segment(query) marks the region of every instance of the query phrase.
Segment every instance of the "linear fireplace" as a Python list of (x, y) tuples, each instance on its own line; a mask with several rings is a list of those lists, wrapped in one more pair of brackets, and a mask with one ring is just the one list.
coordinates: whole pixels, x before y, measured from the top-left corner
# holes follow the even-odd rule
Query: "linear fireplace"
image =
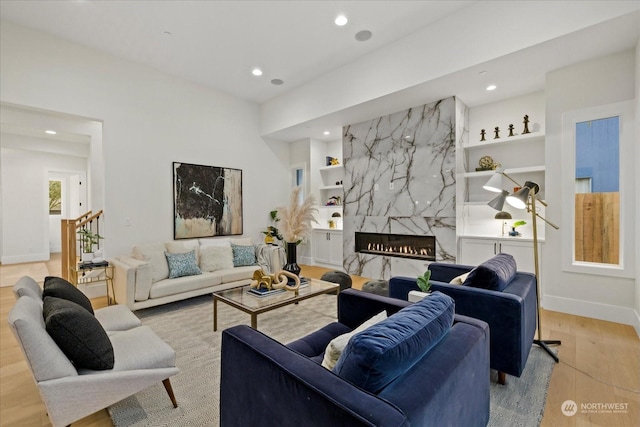
[(382, 233), (355, 232), (355, 252), (406, 258), (432, 261), (436, 261), (435, 250), (436, 241), (434, 236), (414, 235), (388, 234)]

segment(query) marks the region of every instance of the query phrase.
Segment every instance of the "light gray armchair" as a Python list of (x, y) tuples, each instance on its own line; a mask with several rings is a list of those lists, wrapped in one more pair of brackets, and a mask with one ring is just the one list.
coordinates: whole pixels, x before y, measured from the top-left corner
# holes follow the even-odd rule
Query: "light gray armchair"
[(51, 337), (45, 327), (42, 302), (35, 298), (25, 295), (18, 298), (8, 317), (11, 329), (24, 355), (47, 410), (51, 423), (55, 426), (65, 426), (113, 404), (152, 385), (162, 381), (174, 407), (178, 406), (168, 379), (180, 371), (175, 365), (175, 351), (149, 328), (144, 325), (118, 331), (106, 331), (114, 351), (114, 369), (97, 371), (76, 368)]

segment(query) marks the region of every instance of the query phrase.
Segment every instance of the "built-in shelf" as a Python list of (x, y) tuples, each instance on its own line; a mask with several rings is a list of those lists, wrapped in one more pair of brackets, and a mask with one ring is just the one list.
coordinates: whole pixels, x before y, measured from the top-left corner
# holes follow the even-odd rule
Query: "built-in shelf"
[(325, 186), (319, 187), (319, 190), (325, 190), (342, 189), (343, 187), (343, 185), (328, 185), (330, 186)]
[(337, 165), (335, 165), (327, 166), (319, 168), (320, 171), (325, 171), (342, 169), (343, 167), (342, 163)]
[(343, 205), (320, 205), (319, 208), (334, 209), (339, 209), (341, 210)]
[[(545, 172), (545, 165), (539, 166), (534, 166), (515, 168), (510, 168), (504, 169), (504, 173), (509, 174), (507, 175), (540, 172)], [(467, 172), (463, 173), (463, 178), (469, 178), (488, 177), (496, 173), (493, 169), (489, 171), (481, 171)]]
[(521, 142), (530, 141), (534, 139), (541, 139), (545, 137), (545, 134), (542, 132), (535, 132), (527, 134), (516, 135), (512, 137), (503, 137), (496, 140), (492, 139), (485, 141), (472, 143), (463, 148), (469, 149), (473, 149), (481, 147), (485, 148), (489, 146), (498, 146), (504, 144), (508, 144), (516, 142)]

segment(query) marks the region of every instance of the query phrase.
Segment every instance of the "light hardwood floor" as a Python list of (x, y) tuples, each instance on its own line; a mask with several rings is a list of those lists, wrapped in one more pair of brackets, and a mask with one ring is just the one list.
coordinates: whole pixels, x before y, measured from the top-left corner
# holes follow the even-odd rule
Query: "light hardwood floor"
[[(558, 347), (561, 362), (555, 365), (548, 393), (544, 417), (541, 426), (545, 427), (602, 426), (640, 426), (640, 340), (631, 326), (542, 310), (543, 339), (562, 339), (562, 345)], [(0, 426), (50, 426), (46, 412), (23, 357), (7, 324), (7, 315), (14, 302), (10, 286), (23, 274), (42, 274), (42, 265), (22, 264), (18, 266), (0, 266)], [(73, 424), (73, 426), (112, 426), (111, 421), (105, 409)], [(563, 402), (569, 400), (576, 402), (579, 413), (571, 417), (563, 415), (561, 409)], [(319, 267), (303, 266), (302, 275), (318, 278), (327, 270)], [(54, 258), (45, 264), (49, 275), (60, 275), (60, 258)], [(622, 413), (608, 413), (597, 406), (615, 403), (627, 409)], [(359, 289), (368, 279), (354, 276), (353, 287)], [(106, 306), (106, 298), (100, 298), (92, 301), (96, 308)], [(591, 413), (582, 413), (581, 404), (588, 404), (591, 408)], [(517, 381), (516, 378), (507, 377), (507, 381)]]

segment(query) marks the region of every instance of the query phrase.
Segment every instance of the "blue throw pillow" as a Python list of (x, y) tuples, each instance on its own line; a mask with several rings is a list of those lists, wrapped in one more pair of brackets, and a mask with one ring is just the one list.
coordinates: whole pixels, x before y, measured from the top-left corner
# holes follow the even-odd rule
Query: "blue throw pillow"
[(474, 268), (469, 274), (463, 285), (497, 291), (503, 291), (516, 275), (517, 269), (516, 262), (512, 255), (501, 253)]
[(198, 275), (202, 274), (197, 264), (195, 250), (185, 253), (165, 253), (169, 268), (169, 278), (176, 278), (186, 276)]
[(233, 261), (234, 267), (245, 266), (250, 266), (255, 265), (257, 261), (256, 258), (255, 247), (251, 245), (251, 246), (236, 245), (232, 243), (231, 245), (233, 254)]
[(384, 320), (353, 336), (348, 343), (333, 370), (337, 374), (346, 380), (372, 393), (376, 394), (420, 361), (449, 331), (453, 325), (454, 311), (454, 302), (452, 298), (439, 292), (435, 292), (422, 300), (403, 309)]

